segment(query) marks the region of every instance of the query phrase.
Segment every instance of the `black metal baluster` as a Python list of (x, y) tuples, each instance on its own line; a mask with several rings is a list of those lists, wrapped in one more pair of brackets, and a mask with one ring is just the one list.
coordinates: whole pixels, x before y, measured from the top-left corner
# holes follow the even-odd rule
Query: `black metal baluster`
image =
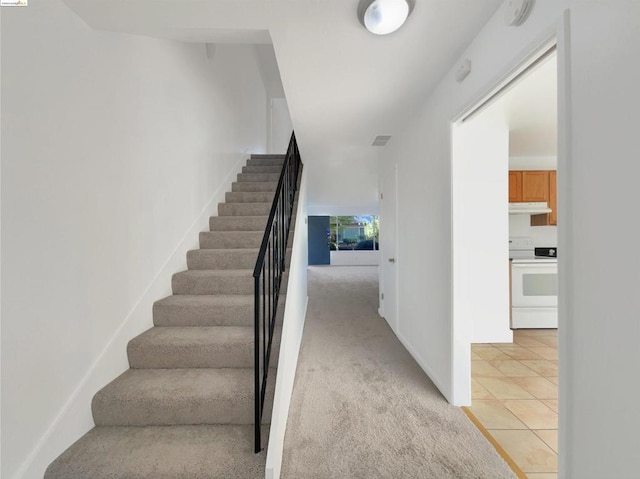
[[(268, 378), (270, 357), (277, 312), (279, 295), (285, 269), (287, 246), (293, 211), (293, 204), (297, 187), (297, 180), (301, 163), (294, 133), (292, 135), (274, 197), (254, 271), (254, 294), (255, 298), (254, 311), (254, 344), (255, 430), (255, 453), (262, 449), (260, 428)], [(260, 302), (260, 284), (262, 280), (262, 306)], [(262, 327), (260, 327), (260, 312), (262, 308)], [(262, 328), (262, 339), (259, 335)]]
[(259, 285), (260, 279), (259, 276), (254, 278), (254, 302), (254, 333), (255, 337), (254, 352), (254, 361), (255, 373), (254, 377), (255, 397), (254, 411), (256, 420), (254, 426), (254, 441), (255, 439), (254, 452), (256, 453), (260, 452), (261, 446), (261, 437), (260, 422), (259, 418), (261, 418), (261, 402), (259, 397), (260, 385), (260, 359), (259, 322), (260, 306)]

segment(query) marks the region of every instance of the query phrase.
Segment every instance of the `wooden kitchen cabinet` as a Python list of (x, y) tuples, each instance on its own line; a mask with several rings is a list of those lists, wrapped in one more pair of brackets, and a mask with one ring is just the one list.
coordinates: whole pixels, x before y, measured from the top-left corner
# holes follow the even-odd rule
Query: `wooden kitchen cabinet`
[(549, 171), (544, 170), (536, 171), (521, 171), (511, 170), (509, 173), (509, 202), (549, 202)]
[(554, 171), (549, 171), (549, 207), (553, 210), (549, 215), (549, 225), (557, 225), (557, 171), (553, 170)]
[(522, 202), (549, 202), (549, 171), (522, 171)]
[(509, 202), (522, 202), (522, 171), (509, 171)]
[(557, 174), (555, 170), (509, 170), (509, 202), (546, 202), (552, 210), (550, 214), (531, 215), (531, 226), (557, 225)]

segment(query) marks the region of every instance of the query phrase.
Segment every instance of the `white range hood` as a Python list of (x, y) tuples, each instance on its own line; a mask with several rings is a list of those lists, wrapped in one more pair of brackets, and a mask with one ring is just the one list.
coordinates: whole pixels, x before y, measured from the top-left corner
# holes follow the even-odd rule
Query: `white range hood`
[(533, 215), (551, 213), (551, 209), (546, 202), (514, 202), (509, 204), (509, 215), (522, 214)]

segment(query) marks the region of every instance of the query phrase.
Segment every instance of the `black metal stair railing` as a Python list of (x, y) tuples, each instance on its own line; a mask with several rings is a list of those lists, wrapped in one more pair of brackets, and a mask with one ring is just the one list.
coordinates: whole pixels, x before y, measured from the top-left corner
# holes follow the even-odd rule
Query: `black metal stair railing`
[(255, 453), (261, 451), (261, 425), (269, 372), (269, 365), (280, 290), (283, 280), (287, 244), (298, 182), (298, 175), (302, 165), (294, 133), (291, 138), (268, 219), (253, 275), (254, 279), (254, 311), (255, 411)]

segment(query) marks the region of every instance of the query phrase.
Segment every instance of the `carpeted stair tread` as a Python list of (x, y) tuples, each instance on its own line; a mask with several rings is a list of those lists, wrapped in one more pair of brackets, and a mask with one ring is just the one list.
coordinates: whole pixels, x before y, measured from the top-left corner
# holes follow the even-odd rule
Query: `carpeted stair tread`
[(232, 203), (254, 203), (273, 202), (274, 196), (274, 191), (252, 191), (250, 192), (227, 192), (225, 196), (225, 201)]
[[(253, 454), (253, 426), (243, 425), (196, 425), (198, 426), (95, 427), (75, 443), (49, 466), (45, 474), (45, 479), (256, 479), (264, 477), (265, 453)], [(269, 427), (263, 426), (263, 432), (266, 442)]]
[[(257, 256), (260, 249), (256, 248), (254, 249), (204, 249), (192, 250), (187, 252), (187, 265), (189, 270), (228, 270), (251, 269), (255, 267)], [(287, 248), (285, 258), (285, 264), (289, 266), (291, 258), (291, 248)]]
[(237, 182), (278, 182), (280, 175), (279, 173), (239, 173), (237, 176)]
[(248, 159), (246, 165), (249, 166), (260, 166), (264, 165), (273, 166), (282, 166), (284, 162), (284, 158), (263, 158), (255, 159), (257, 158)]
[[(174, 294), (204, 295), (231, 294), (248, 295), (254, 293), (254, 286), (253, 269), (246, 269), (242, 270), (188, 270), (174, 274), (172, 278), (172, 289)], [(283, 274), (283, 283), (282, 288), (286, 289), (288, 277), (287, 270)]]
[(252, 368), (226, 368), (222, 369), (201, 368), (197, 369), (129, 369), (98, 392), (93, 398), (92, 411), (96, 426), (132, 426), (210, 424), (251, 424), (253, 420), (254, 374)]
[(211, 216), (209, 222), (210, 231), (259, 231), (264, 232), (268, 218), (268, 215), (262, 215), (258, 216), (240, 216), (236, 217), (232, 216)]
[(245, 269), (241, 270), (188, 270), (174, 274), (172, 278), (172, 289), (174, 294), (202, 294), (206, 295), (223, 294), (234, 294), (247, 295), (253, 293), (254, 278), (252, 269)]
[[(259, 231), (264, 232), (268, 218), (268, 215), (255, 216), (212, 216), (209, 220), (209, 225), (210, 231)], [(296, 215), (292, 216), (291, 228), (294, 228)]]
[(219, 203), (218, 208), (218, 212), (219, 216), (268, 216), (271, 210), (272, 202), (263, 202), (259, 203)]
[(270, 192), (274, 193), (277, 187), (277, 181), (261, 182), (236, 182), (232, 183), (231, 192)]
[[(252, 326), (254, 319), (254, 296), (250, 295), (172, 295), (155, 302), (153, 309), (153, 317), (154, 325), (158, 327), (168, 327), (227, 326)], [(281, 292), (278, 313), (279, 320), (283, 313), (285, 294)]]
[(282, 165), (258, 165), (256, 166), (252, 165), (248, 165), (242, 167), (242, 173), (253, 173), (280, 174), (282, 170)]
[(253, 324), (253, 316), (254, 298), (252, 293), (251, 295), (172, 295), (155, 302), (153, 309), (153, 320), (155, 326), (248, 326)]
[(264, 236), (264, 230), (262, 231), (229, 231), (201, 232), (199, 236), (200, 249), (228, 249), (259, 248)]
[(255, 267), (257, 257), (259, 250), (257, 247), (252, 249), (205, 249), (191, 250), (187, 252), (187, 266), (189, 270), (210, 270), (215, 269), (222, 270), (226, 269), (230, 270), (247, 269), (251, 269)]
[(287, 157), (286, 156), (285, 154), (275, 154), (271, 153), (267, 154), (261, 153), (263, 154), (251, 154), (250, 159), (278, 159), (283, 160)]
[[(249, 368), (254, 366), (254, 329), (252, 325), (248, 326), (173, 327), (154, 327), (141, 334), (129, 342), (127, 350), (129, 359), (130, 367), (141, 369), (184, 368)], [(280, 333), (274, 333), (274, 353), (278, 355)]]

